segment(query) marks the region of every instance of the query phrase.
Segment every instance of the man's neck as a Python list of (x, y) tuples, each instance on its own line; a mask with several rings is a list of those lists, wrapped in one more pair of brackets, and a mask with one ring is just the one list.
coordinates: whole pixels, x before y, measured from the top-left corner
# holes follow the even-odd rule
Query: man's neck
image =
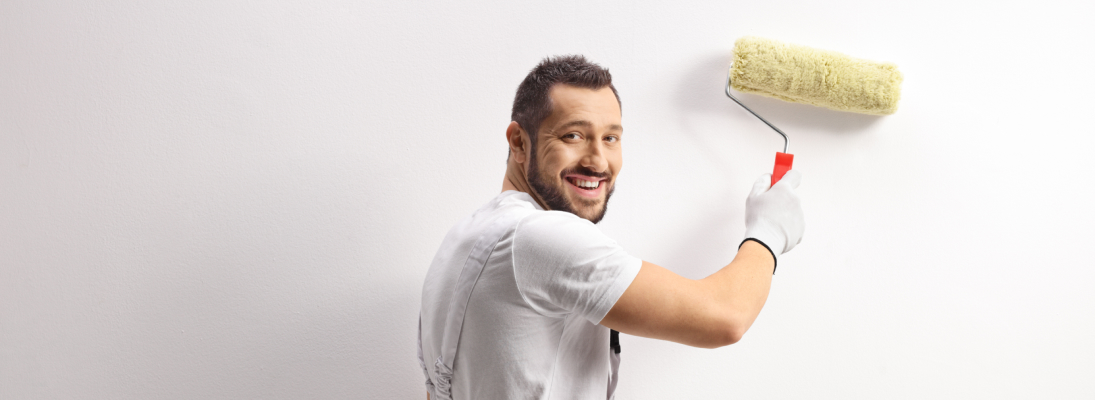
[(517, 164), (510, 159), (503, 181), (502, 191), (512, 190), (527, 193), (545, 210), (550, 210), (543, 201), (530, 187), (527, 180), (525, 171), (521, 164)]

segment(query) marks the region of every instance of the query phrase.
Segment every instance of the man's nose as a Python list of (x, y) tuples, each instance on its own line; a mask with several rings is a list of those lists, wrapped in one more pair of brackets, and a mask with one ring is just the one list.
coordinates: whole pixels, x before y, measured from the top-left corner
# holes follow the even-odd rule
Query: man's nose
[(604, 150), (603, 145), (600, 140), (595, 140), (587, 146), (586, 151), (581, 160), (581, 165), (597, 172), (605, 172), (608, 167), (607, 161), (603, 154)]

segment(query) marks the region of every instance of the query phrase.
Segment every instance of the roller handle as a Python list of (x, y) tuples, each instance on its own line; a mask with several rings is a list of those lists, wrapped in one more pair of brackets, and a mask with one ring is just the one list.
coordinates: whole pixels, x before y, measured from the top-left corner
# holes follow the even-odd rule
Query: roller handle
[(775, 165), (773, 170), (771, 182), (773, 186), (791, 169), (794, 156), (791, 154), (777, 152), (776, 155)]

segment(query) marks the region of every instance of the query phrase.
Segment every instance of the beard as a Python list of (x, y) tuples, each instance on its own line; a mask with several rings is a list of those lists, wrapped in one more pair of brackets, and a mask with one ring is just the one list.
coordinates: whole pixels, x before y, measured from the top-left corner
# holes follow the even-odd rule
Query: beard
[[(588, 220), (595, 224), (602, 220), (607, 210), (608, 201), (614, 190), (614, 183), (606, 190), (604, 200), (580, 198), (575, 199), (583, 209), (595, 208), (600, 202), (600, 210), (594, 210), (592, 215), (582, 215), (572, 200), (565, 195), (565, 175), (575, 173), (597, 178), (609, 178), (609, 174), (596, 172), (586, 167), (580, 166), (563, 170), (554, 182), (549, 182), (544, 172), (539, 167), (534, 150), (530, 158), (528, 180), (530, 187), (551, 210), (566, 211)], [(606, 179), (601, 185), (609, 184)]]

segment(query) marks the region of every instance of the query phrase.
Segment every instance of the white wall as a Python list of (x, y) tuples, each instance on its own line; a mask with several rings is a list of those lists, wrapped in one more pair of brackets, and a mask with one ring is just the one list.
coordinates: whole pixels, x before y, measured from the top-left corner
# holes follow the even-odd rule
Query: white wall
[(1092, 94), (1094, 90), (1092, 2), (805, 1), (723, 2), (514, 2), (454, 3), (234, 1), (162, 2), (0, 1), (0, 399), (63, 398), (424, 398), (414, 345), (421, 282), (444, 231), (499, 191), (506, 149), (503, 137), (514, 89), (528, 70), (546, 54), (581, 53), (611, 69), (623, 101), (626, 166), (603, 229), (634, 254), (690, 277), (704, 277), (730, 260), (743, 232), (742, 207), (750, 181), (769, 168), (781, 140), (721, 93), (734, 38), (753, 34), (898, 64), (906, 77), (899, 112), (880, 118), (834, 112), (742, 94), (745, 101), (790, 135), (808, 223), (804, 242), (781, 260), (768, 305), (743, 342), (713, 351), (625, 336), (620, 398), (863, 398), (1095, 398), (1095, 286)]

